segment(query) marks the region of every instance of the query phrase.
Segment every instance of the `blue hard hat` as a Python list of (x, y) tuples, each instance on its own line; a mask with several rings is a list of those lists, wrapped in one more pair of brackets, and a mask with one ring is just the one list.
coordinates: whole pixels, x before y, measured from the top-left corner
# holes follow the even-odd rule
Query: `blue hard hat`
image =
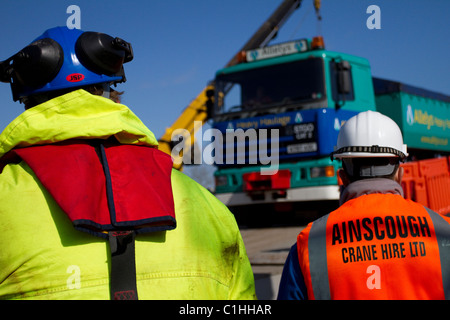
[(64, 89), (82, 87), (88, 85), (104, 83), (118, 83), (126, 81), (123, 64), (133, 59), (133, 53), (131, 45), (127, 42), (119, 38), (114, 38), (103, 33), (93, 32), (84, 32), (78, 29), (70, 29), (66, 27), (56, 27), (46, 31), (29, 45), (10, 58), (0, 63), (0, 81), (11, 83), (11, 87), (14, 101), (35, 94)]

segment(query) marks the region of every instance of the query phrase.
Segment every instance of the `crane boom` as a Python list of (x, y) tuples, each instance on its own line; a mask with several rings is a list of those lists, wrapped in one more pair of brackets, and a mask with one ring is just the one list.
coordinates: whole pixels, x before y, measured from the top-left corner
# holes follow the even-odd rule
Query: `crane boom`
[[(185, 129), (183, 130), (178, 130), (179, 134), (189, 135), (189, 137), (184, 137), (183, 142), (188, 142), (191, 148), (195, 142), (195, 135), (200, 126), (194, 126), (195, 122), (200, 121), (202, 125), (209, 119), (213, 96), (214, 84), (210, 82), (185, 109), (179, 117), (175, 121), (165, 132), (159, 140), (159, 149), (167, 154), (171, 155), (174, 144), (172, 137), (176, 129)], [(280, 5), (245, 44), (238, 52), (225, 66), (231, 66), (238, 63), (238, 56), (240, 52), (247, 50), (265, 46), (274, 38), (281, 27), (290, 16), (301, 4), (303, 0), (284, 0)], [(181, 169), (182, 165), (182, 154), (174, 156), (174, 168)]]

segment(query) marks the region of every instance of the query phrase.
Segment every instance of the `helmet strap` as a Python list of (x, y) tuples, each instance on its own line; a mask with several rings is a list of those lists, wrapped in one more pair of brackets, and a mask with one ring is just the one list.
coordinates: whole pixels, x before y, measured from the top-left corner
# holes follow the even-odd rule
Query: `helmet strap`
[(110, 99), (111, 93), (110, 83), (103, 83), (102, 85), (103, 91), (102, 96), (108, 99)]

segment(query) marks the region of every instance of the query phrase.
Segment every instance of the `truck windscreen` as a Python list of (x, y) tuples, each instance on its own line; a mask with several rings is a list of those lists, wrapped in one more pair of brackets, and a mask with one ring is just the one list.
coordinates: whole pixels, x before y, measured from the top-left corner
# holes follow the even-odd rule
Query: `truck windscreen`
[(258, 109), (299, 104), (301, 106), (309, 102), (313, 102), (325, 98), (324, 71), (323, 61), (319, 58), (311, 58), (309, 59), (274, 65), (219, 75), (216, 79), (216, 99), (215, 114), (221, 114), (235, 112), (254, 110)]

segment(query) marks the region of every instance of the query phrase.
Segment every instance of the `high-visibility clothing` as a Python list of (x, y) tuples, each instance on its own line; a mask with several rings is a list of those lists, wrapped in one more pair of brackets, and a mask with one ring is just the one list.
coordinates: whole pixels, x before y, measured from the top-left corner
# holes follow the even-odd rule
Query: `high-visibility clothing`
[[(75, 229), (70, 219), (80, 217), (83, 221), (82, 210), (70, 217), (51, 193), (44, 185), (47, 181), (49, 171), (34, 171), (35, 162), (25, 161), (27, 154), (18, 154), (21, 158), (17, 161), (6, 161), (0, 176), (0, 299), (110, 299), (110, 255), (108, 242), (103, 238)], [(170, 177), (175, 213), (176, 229), (138, 234), (135, 239), (136, 282), (139, 299), (255, 299), (253, 274), (238, 227), (232, 215), (225, 206), (208, 191), (180, 172), (173, 170)], [(50, 145), (55, 146), (74, 139), (88, 141), (113, 137), (123, 145), (156, 146), (157, 142), (150, 130), (125, 106), (88, 93), (83, 90), (77, 90), (27, 110), (12, 122), (0, 135), (0, 156), (3, 161), (12, 149)], [(147, 197), (150, 202), (158, 201), (158, 190), (149, 189)], [(63, 177), (66, 183), (60, 187), (71, 192), (71, 180)], [(93, 187), (84, 194), (73, 193), (78, 197), (92, 197)], [(63, 198), (70, 198), (66, 193)], [(129, 173), (137, 174), (139, 170)]]
[(450, 299), (450, 227), (448, 219), (432, 211), (397, 194), (369, 194), (360, 196), (346, 202), (335, 211), (309, 224), (298, 236), (297, 245), (300, 268), (304, 278), (309, 299)]

